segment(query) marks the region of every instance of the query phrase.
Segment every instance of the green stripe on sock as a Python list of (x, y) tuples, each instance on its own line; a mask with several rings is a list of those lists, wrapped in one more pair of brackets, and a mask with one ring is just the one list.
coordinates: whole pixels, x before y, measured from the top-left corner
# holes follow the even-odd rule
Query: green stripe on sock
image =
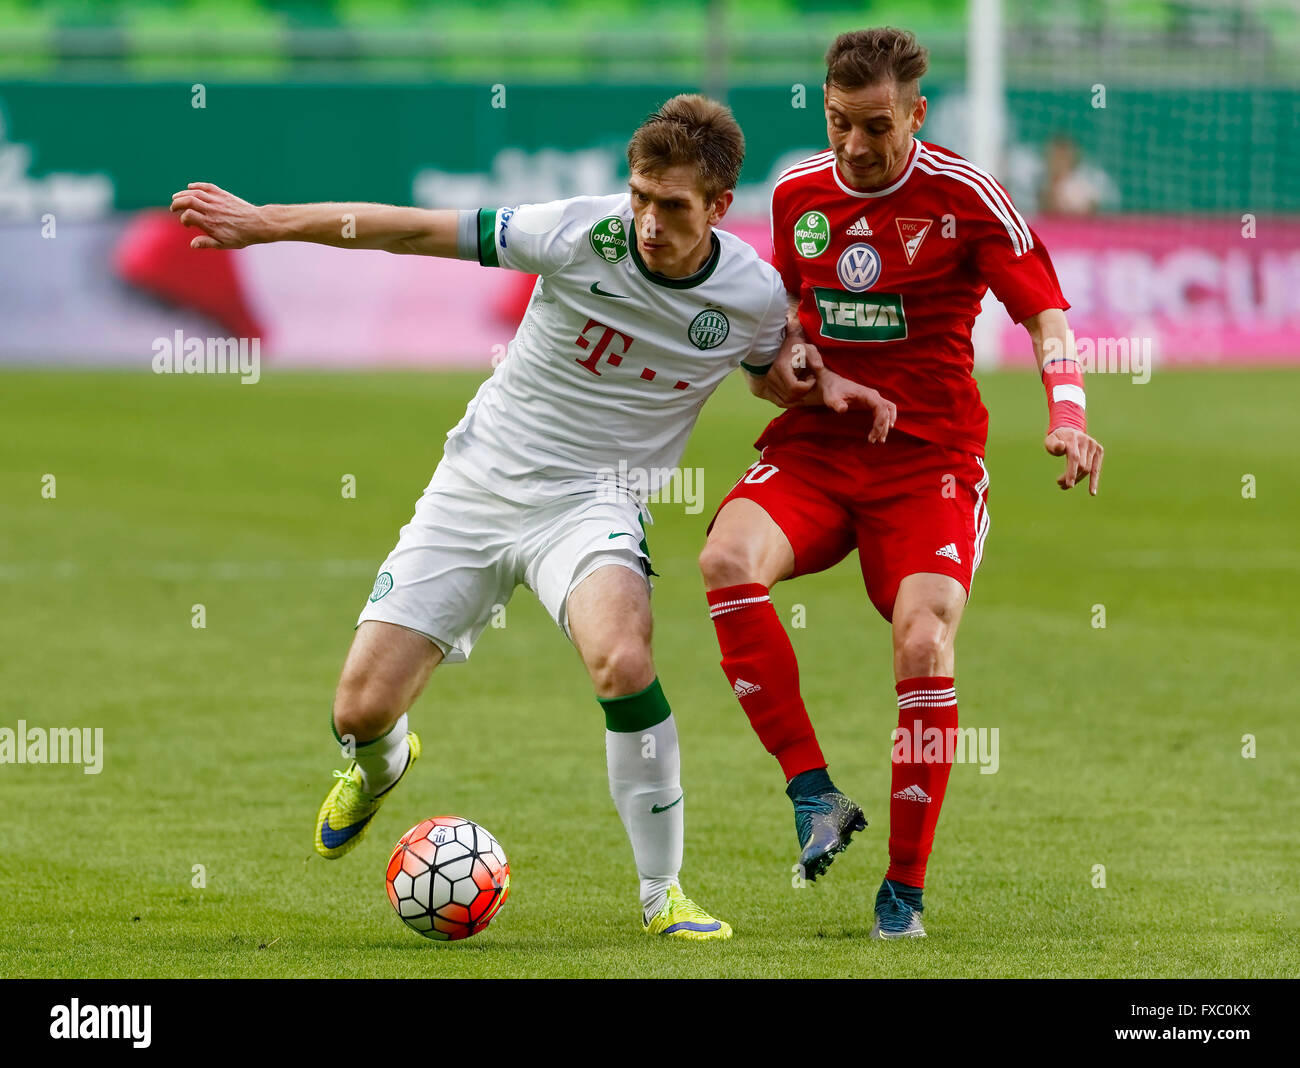
[(666, 720), (671, 714), (671, 709), (664, 695), (657, 676), (644, 690), (631, 695), (614, 698), (597, 698), (605, 713), (607, 730), (619, 733), (631, 733), (645, 730)]
[[(363, 749), (380, 741), (387, 737), (396, 727), (401, 717), (397, 718), (387, 731), (378, 737), (368, 742), (362, 743), (354, 743), (353, 750), (358, 750)], [(331, 707), (330, 718), (330, 726), (331, 732), (340, 746), (344, 746), (346, 744), (343, 739), (338, 733), (335, 723), (333, 710)]]

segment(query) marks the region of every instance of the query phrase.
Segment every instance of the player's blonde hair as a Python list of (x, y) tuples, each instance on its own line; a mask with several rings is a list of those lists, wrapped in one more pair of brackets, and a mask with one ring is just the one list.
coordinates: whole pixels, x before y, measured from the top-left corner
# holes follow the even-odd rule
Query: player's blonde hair
[(671, 99), (642, 123), (628, 144), (627, 157), (630, 172), (653, 175), (670, 167), (687, 164), (696, 168), (699, 184), (707, 204), (724, 192), (735, 188), (744, 159), (745, 144), (743, 133), (728, 107), (718, 102), (697, 94), (682, 94)]
[(883, 27), (845, 33), (836, 38), (826, 53), (827, 74), (826, 85), (848, 90), (877, 85), (891, 80), (913, 97), (919, 92), (919, 80), (928, 71), (928, 52), (910, 31), (889, 27)]

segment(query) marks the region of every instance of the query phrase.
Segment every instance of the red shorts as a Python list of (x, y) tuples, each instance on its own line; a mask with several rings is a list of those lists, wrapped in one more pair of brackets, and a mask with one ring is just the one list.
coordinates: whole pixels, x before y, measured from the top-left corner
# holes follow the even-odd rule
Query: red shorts
[(735, 499), (748, 499), (762, 507), (785, 534), (794, 552), (794, 576), (827, 570), (856, 548), (868, 595), (883, 617), (890, 620), (901, 579), (912, 573), (940, 573), (956, 578), (969, 593), (990, 523), (987, 507), (988, 475), (981, 457), (895, 432), (882, 444), (868, 445), (860, 441), (795, 439), (766, 447), (718, 508)]

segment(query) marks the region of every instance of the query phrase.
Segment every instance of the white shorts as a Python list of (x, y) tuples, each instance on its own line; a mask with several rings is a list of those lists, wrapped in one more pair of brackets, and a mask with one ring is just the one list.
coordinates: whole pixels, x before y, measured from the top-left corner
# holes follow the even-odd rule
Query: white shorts
[(369, 598), (358, 619), (389, 622), (425, 635), (443, 651), (445, 663), (464, 662), (495, 612), (506, 606), (519, 583), (531, 589), (568, 637), (567, 602), (572, 589), (597, 569), (606, 565), (624, 566), (645, 578), (649, 589), (650, 562), (638, 505), (631, 499), (611, 499), (607, 489), (593, 479), (591, 493), (570, 495), (543, 505), (525, 505), (499, 497), (441, 462), (416, 506), (413, 518), (400, 531), (398, 542), (383, 564)]

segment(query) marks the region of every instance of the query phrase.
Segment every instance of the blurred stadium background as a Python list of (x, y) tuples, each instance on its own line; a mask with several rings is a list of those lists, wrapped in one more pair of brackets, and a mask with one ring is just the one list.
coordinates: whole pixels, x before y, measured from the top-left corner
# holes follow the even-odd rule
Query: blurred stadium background
[[(1052, 249), (1079, 335), (1149, 339), (1156, 362), (1281, 362), (1300, 354), (1300, 12), (1296, 0), (924, 0), (556, 1), (486, 5), (455, 0), (0, 0), (0, 363), (141, 365), (159, 335), (257, 335), (269, 363), (485, 366), (513, 332), (529, 282), (457, 263), (419, 262), (291, 245), (192, 259), (160, 210), (186, 180), (209, 179), (255, 202), (349, 199), (455, 207), (488, 206), (618, 190), (624, 179), (623, 144), (639, 120), (669, 94), (697, 88), (727, 99), (748, 135), (748, 157), (730, 226), (765, 250), (767, 191), (782, 167), (825, 144), (819, 97), (822, 51), (839, 30), (888, 23), (912, 27), (933, 54), (925, 137), (965, 153), (999, 175)], [(981, 364), (1030, 354), (998, 308), (976, 335)]]

